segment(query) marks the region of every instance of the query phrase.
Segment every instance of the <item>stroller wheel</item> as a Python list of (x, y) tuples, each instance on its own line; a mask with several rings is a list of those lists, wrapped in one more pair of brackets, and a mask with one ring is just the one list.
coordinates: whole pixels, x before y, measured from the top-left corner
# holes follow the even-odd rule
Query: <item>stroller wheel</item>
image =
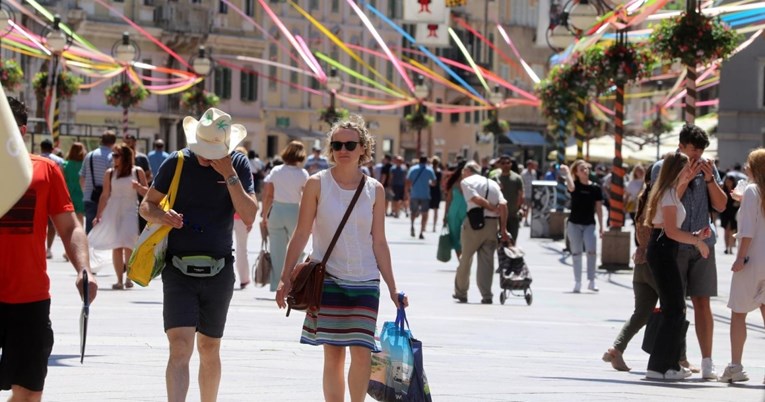
[(530, 289), (528, 289), (525, 293), (524, 297), (526, 301), (527, 305), (531, 305), (533, 301), (533, 297), (532, 293)]
[(505, 291), (501, 292), (499, 298), (501, 304), (504, 305), (506, 298)]

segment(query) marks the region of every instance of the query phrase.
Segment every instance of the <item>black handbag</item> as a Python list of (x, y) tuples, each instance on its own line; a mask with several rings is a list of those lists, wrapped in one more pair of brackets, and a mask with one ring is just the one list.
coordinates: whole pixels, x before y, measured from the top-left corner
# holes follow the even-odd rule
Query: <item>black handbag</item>
[(103, 191), (103, 186), (96, 185), (93, 164), (93, 154), (91, 154), (89, 159), (89, 163), (91, 172), (91, 179), (93, 187), (91, 195), (90, 200), (95, 203), (99, 203), (100, 197)]
[[(476, 207), (467, 211), (467, 217), (470, 225), (473, 230), (478, 230), (482, 229), (485, 225), (484, 208), (480, 207)], [(487, 199), (489, 191), (489, 180), (487, 177), (487, 187), (486, 192), (484, 198)]]
[[(660, 308), (655, 308), (652, 313), (647, 322), (641, 349), (647, 353), (652, 354), (663, 318), (662, 312)], [(683, 338), (684, 339), (689, 326), (689, 321), (685, 320), (682, 328)]]

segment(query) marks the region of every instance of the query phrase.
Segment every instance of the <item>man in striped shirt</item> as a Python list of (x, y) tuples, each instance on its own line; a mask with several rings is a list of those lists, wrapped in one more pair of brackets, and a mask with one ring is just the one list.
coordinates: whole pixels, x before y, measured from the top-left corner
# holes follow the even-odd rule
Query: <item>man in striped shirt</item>
[(103, 181), (106, 170), (112, 165), (112, 148), (116, 142), (116, 133), (112, 130), (105, 130), (101, 137), (100, 147), (88, 153), (85, 158), (80, 173), (80, 184), (83, 190), (83, 197), (85, 212), (86, 233), (89, 233), (93, 226), (93, 221), (96, 217), (99, 197), (103, 188)]

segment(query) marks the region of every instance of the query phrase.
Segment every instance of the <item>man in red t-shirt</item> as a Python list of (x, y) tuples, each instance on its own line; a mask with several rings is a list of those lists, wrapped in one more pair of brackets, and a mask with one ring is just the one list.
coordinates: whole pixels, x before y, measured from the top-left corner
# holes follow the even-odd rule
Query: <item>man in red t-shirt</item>
[[(77, 272), (76, 286), (82, 297), (83, 271), (87, 271), (90, 302), (96, 297), (97, 283), (90, 271), (87, 241), (85, 233), (76, 217), (61, 170), (52, 160), (30, 154), (33, 167), (33, 176), (30, 186), (18, 202), (4, 215), (0, 217), (0, 351), (0, 390), (10, 389), (12, 393), (10, 400), (40, 401), (47, 372), (47, 363), (53, 346), (53, 335), (50, 319), (50, 282), (47, 274), (45, 241), (48, 218), (52, 220), (64, 244), (66, 252)], [(12, 97), (7, 99), (22, 135), (26, 133), (27, 113), (25, 105)]]

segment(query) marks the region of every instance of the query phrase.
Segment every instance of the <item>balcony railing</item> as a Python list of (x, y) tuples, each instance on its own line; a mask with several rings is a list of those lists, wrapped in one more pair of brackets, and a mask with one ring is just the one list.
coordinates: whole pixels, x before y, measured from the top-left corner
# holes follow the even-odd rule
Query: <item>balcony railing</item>
[(209, 10), (204, 6), (192, 4), (167, 3), (156, 7), (154, 13), (154, 19), (156, 26), (167, 31), (185, 33), (196, 33), (203, 34), (209, 32), (210, 28), (210, 18)]

